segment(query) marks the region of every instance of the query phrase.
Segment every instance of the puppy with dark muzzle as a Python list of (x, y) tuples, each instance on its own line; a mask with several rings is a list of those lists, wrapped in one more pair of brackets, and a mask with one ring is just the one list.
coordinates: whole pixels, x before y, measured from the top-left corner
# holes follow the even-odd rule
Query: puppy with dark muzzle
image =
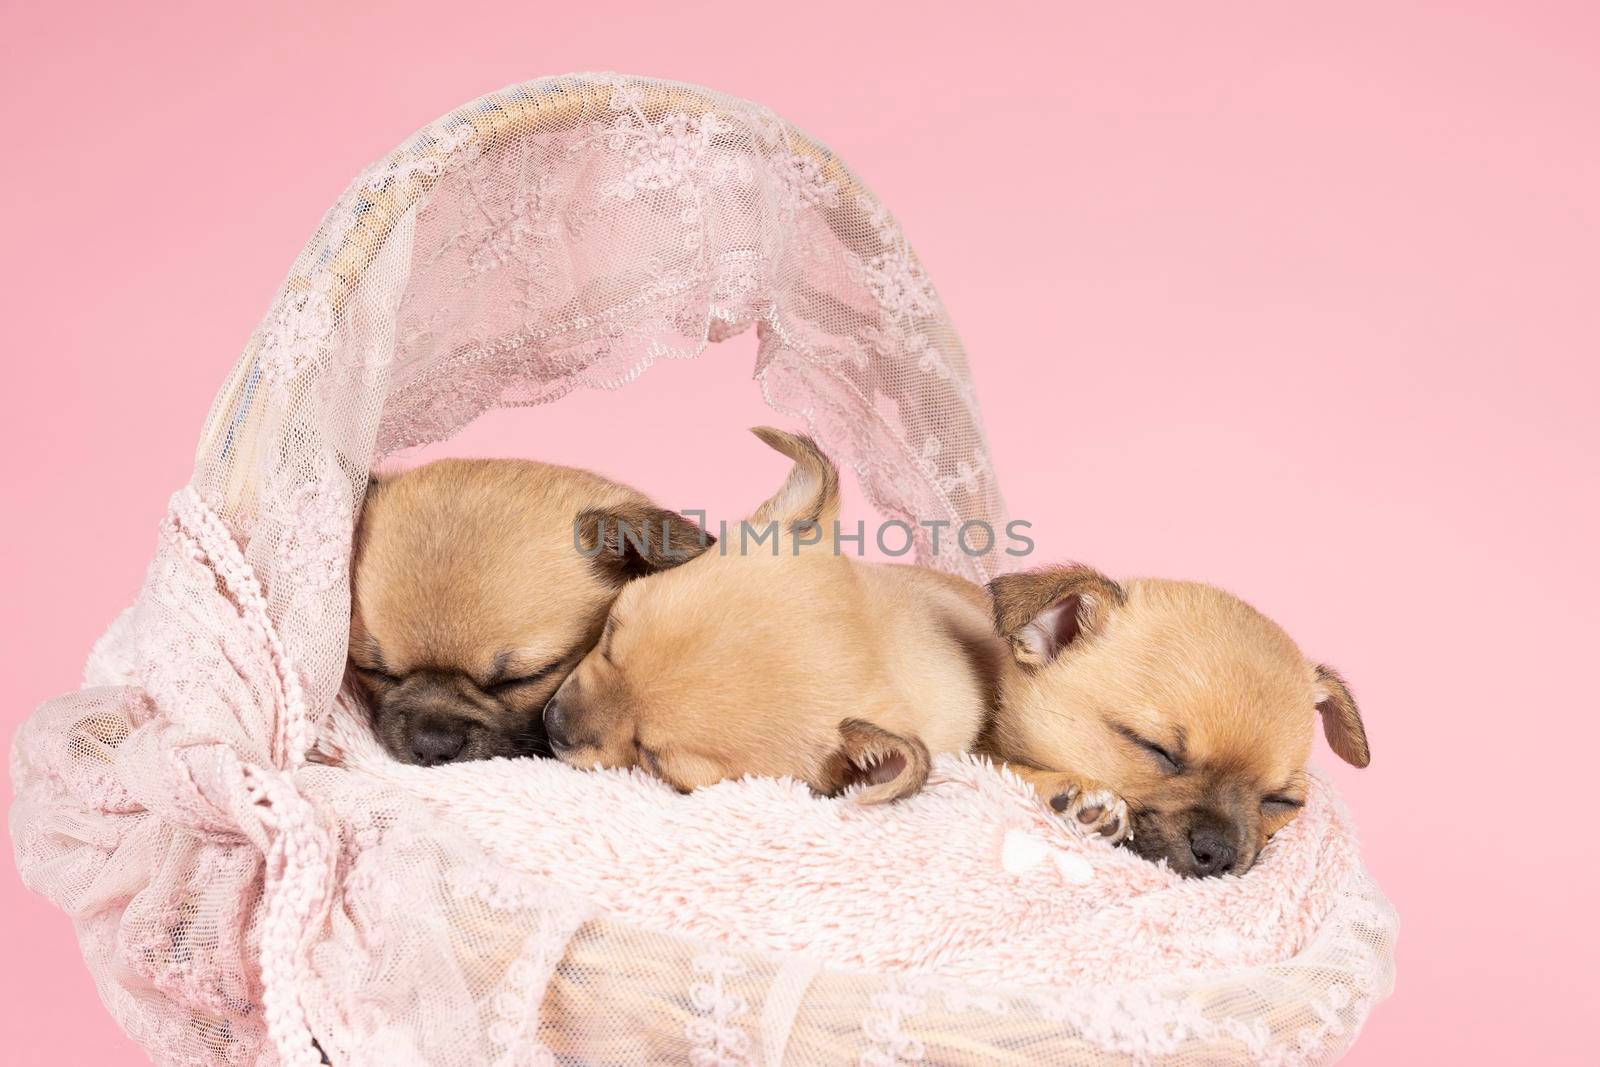
[[(353, 555), (349, 675), (371, 709), (376, 734), (393, 758), (424, 766), (497, 756), (550, 755), (540, 715), (543, 705), (596, 641), (612, 601), (628, 580), (675, 566), (702, 552), (711, 540), (698, 526), (629, 488), (585, 471), (520, 460), (443, 460), (393, 477), (373, 478), (358, 525)], [(631, 539), (616, 536), (623, 529), (648, 533)]]
[(1199, 583), (1144, 579), (1119, 584), (1087, 567), (1065, 566), (998, 578), (990, 585), (998, 631), (1011, 645), (1015, 668), (1006, 673), (999, 710), (980, 748), (1006, 761), (1059, 813), (1187, 876), (1242, 874), (1251, 867), (1269, 837), (1292, 821), (1304, 801), (1306, 764), (1316, 715), (1334, 752), (1358, 768), (1369, 764), (1368, 740), (1355, 701), (1335, 670), (1308, 662), (1284, 630), (1234, 596)]

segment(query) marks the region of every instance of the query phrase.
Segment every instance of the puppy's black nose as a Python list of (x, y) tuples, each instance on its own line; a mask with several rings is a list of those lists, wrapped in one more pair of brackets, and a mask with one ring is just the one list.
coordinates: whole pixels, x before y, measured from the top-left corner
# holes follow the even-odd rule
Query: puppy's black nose
[(1224, 874), (1233, 868), (1236, 855), (1235, 849), (1225, 834), (1209, 827), (1192, 830), (1189, 837), (1194, 873), (1201, 877)]
[(411, 751), (418, 763), (424, 766), (432, 766), (450, 762), (460, 755), (467, 741), (466, 731), (458, 724), (430, 719), (413, 727), (410, 738)]
[(556, 698), (552, 697), (547, 703), (543, 711), (543, 720), (546, 734), (553, 747), (560, 748), (570, 747), (567, 731), (567, 721), (564, 709)]

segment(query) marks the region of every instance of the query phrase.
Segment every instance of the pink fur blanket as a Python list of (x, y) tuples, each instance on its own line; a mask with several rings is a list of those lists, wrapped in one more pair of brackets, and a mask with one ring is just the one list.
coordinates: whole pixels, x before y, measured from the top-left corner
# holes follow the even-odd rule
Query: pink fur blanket
[(1059, 986), (1195, 975), (1283, 961), (1299, 952), (1362, 873), (1358, 845), (1348, 816), (1327, 784), (1314, 776), (1303, 814), (1268, 845), (1256, 867), (1243, 876), (1191, 881), (1061, 822), (1017, 778), (973, 757), (940, 758), (924, 792), (894, 805), (871, 807), (816, 796), (792, 780), (745, 779), (681, 795), (640, 772), (581, 772), (551, 760), (498, 760), (424, 769), (391, 762), (352, 710), (344, 708), (325, 739), (347, 767), (373, 775), (423, 800), (510, 869), (553, 882), (623, 922), (732, 947), (801, 954), (837, 968), (935, 975), (984, 985)]

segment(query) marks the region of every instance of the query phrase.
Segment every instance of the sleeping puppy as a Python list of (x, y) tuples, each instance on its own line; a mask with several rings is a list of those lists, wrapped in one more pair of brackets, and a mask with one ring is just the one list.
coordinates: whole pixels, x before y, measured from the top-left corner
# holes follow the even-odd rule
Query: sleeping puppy
[[(629, 579), (676, 565), (702, 551), (710, 541), (694, 523), (654, 505), (639, 492), (585, 471), (520, 460), (445, 460), (371, 482), (356, 533), (353, 559), (349, 674), (372, 710), (375, 733), (394, 759), (425, 766), (494, 756), (549, 755), (540, 713), (544, 703), (597, 639), (611, 601)], [(617, 541), (618, 524), (650, 532), (647, 540)]]
[(997, 630), (1010, 644), (1015, 665), (1005, 676), (1000, 707), (981, 748), (1008, 762), (1056, 811), (1189, 877), (1244, 873), (1269, 837), (1293, 820), (1305, 797), (1304, 771), (1312, 739), (1312, 713), (1320, 715), (1327, 740), (1336, 754), (1359, 768), (1369, 764), (1369, 747), (1358, 708), (1343, 680), (1333, 669), (1308, 662), (1284, 630), (1237, 598), (1205, 584), (1149, 579), (1118, 583), (1084, 566), (1066, 566), (1000, 577), (990, 584)]
[(931, 754), (965, 751), (974, 741), (995, 697), (1006, 648), (992, 629), (984, 590), (957, 578), (914, 567), (860, 563), (838, 553), (833, 536), (839, 511), (837, 469), (808, 438), (762, 427), (755, 435), (795, 463), (783, 487), (755, 513), (745, 530), (759, 537), (774, 523), (777, 537), (755, 545), (744, 531), (682, 567), (628, 584), (613, 605), (599, 644), (571, 673), (544, 710), (546, 729), (555, 755), (578, 768), (640, 766), (682, 792), (745, 775), (794, 777), (830, 797), (855, 786), (860, 803), (892, 801), (918, 791), (928, 775)]

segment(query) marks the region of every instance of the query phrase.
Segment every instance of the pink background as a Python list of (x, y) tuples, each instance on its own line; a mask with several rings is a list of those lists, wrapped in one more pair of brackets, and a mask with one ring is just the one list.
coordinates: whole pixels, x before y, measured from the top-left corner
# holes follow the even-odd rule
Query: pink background
[[(3, 348), (10, 394), (0, 468), (6, 535), (0, 716), (7, 735), (38, 701), (74, 685), (89, 643), (136, 590), (167, 495), (185, 480), (205, 407), (297, 250), (349, 177), (431, 118), (489, 89), (542, 74), (606, 68), (692, 80), (764, 102), (837, 148), (900, 215), (966, 338), (1012, 512), (1034, 522), (1040, 560), (1082, 558), (1110, 571), (1207, 578), (1250, 598), (1351, 679), (1366, 711), (1376, 762), (1358, 774), (1318, 750), (1363, 827), (1371, 867), (1402, 913), (1399, 991), (1371, 1020), (1351, 1062), (1470, 1061), (1595, 1062), (1597, 849), (1591, 820), (1598, 703), (1585, 664), (1595, 662), (1600, 439), (1594, 414), (1600, 346), (1600, 21), (1586, 4), (1480, 4), (1202, 5), (977, 5), (981, 18), (928, 15), (923, 4), (806, 3), (781, 16), (748, 5), (672, 4), (670, 12), (527, 3), (311, 4), (225, 15), (198, 5), (6, 5), (0, 30), (0, 102), (7, 136)], [(742, 429), (769, 418), (750, 384), (747, 343), (653, 370), (639, 387), (487, 418), (454, 447), (583, 463), (637, 483), (673, 505), (738, 516), (782, 470)], [(0, 1005), (8, 1063), (135, 1063), (138, 1058), (98, 1005), (64, 917), (0, 873)], [(634, 447), (670, 423), (677, 449)], [(636, 431), (594, 435), (595, 420)]]

